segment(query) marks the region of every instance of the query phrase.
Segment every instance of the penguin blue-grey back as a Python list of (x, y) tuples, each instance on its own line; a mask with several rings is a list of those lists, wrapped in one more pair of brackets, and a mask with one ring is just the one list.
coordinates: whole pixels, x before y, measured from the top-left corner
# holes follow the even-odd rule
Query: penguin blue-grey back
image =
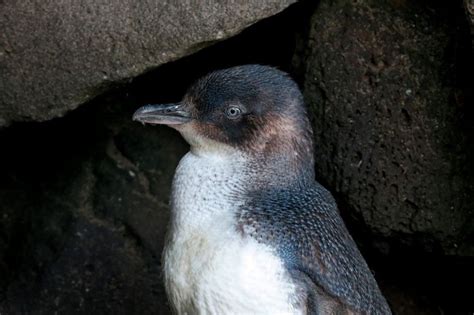
[(301, 93), (295, 83), (283, 72), (268, 66), (246, 65), (212, 72), (191, 86), (181, 102), (174, 104), (144, 106), (136, 111), (133, 119), (146, 123), (167, 125), (178, 130), (190, 145), (190, 151), (180, 161), (173, 182), (171, 201), (171, 219), (163, 256), (165, 285), (170, 302), (177, 314), (392, 314), (371, 272), (339, 215), (336, 204), (330, 193), (315, 181), (313, 154), (312, 131)]

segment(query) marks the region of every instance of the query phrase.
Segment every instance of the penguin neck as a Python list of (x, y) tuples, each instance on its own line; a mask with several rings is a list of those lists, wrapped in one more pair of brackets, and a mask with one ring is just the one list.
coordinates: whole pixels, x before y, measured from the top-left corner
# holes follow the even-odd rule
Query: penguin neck
[[(189, 153), (195, 156), (196, 158), (209, 163), (219, 165), (224, 168), (232, 171), (229, 173), (223, 172), (221, 176), (240, 177), (245, 178), (245, 182), (240, 183), (245, 186), (238, 189), (254, 190), (257, 185), (259, 189), (279, 187), (282, 188), (286, 186), (305, 186), (314, 181), (315, 176), (312, 156), (308, 157), (302, 156), (301, 150), (297, 150), (290, 152), (273, 152), (272, 154), (264, 153), (247, 152), (227, 147), (213, 147), (204, 149), (199, 147), (192, 147)], [(207, 163), (203, 163), (203, 167), (205, 167)], [(199, 171), (197, 167), (194, 171)]]
[(308, 162), (302, 158), (296, 150), (292, 152), (286, 152), (275, 155), (254, 155), (249, 159), (257, 172), (255, 180), (263, 177), (267, 179), (265, 184), (271, 187), (275, 187), (284, 188), (289, 186), (293, 187), (294, 186), (303, 187), (308, 185), (313, 182), (315, 179), (314, 167), (311, 158)]
[(219, 222), (219, 234), (224, 230), (231, 230), (235, 225), (235, 217), (246, 203), (252, 192), (259, 191), (269, 191), (277, 189), (302, 189), (310, 185), (309, 181), (314, 181), (312, 174), (312, 168), (295, 171), (286, 159), (268, 159), (262, 160), (262, 156), (246, 154), (236, 150), (223, 151), (219, 150), (197, 150), (193, 148), (181, 160), (176, 171), (173, 183), (171, 199), (172, 212), (171, 216), (172, 228), (178, 234), (192, 235), (192, 231), (201, 231), (208, 230), (208, 234), (216, 230), (216, 222)]

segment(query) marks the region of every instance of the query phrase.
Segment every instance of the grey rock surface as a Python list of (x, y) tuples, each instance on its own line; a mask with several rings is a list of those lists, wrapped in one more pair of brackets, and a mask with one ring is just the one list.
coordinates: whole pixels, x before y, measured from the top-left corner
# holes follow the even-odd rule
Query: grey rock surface
[(471, 256), (474, 252), (472, 238), (474, 234), (474, 147), (473, 112), (469, 107), (472, 59), (466, 52), (470, 51), (469, 31), (463, 17), (462, 8), (445, 7), (432, 7), (428, 4), (363, 0), (350, 2), (322, 1), (314, 15), (302, 58), (297, 58), (295, 63), (303, 71), (304, 93), (311, 111), (315, 130), (317, 176), (336, 193), (345, 212), (371, 231), (372, 240), (383, 240), (377, 246), (388, 255), (390, 243), (419, 249), (424, 252)]
[(6, 126), (15, 121), (41, 121), (60, 116), (101, 93), (112, 85), (136, 76), (162, 64), (192, 53), (214, 42), (232, 36), (256, 21), (278, 13), (296, 0), (235, 1), (166, 1), (162, 0), (128, 1), (75, 1), (69, 0), (53, 1), (28, 0), (24, 1), (0, 1), (0, 126)]

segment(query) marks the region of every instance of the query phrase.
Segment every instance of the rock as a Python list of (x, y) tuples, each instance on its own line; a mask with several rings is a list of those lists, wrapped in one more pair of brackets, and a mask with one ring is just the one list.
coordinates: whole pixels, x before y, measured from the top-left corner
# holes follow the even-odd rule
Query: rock
[(31, 0), (33, 1), (0, 1), (0, 127), (6, 126), (15, 121), (44, 121), (62, 115), (116, 84), (150, 70), (162, 64), (192, 53), (214, 42), (230, 37), (256, 21), (277, 13), (296, 0), (277, 1), (273, 0), (240, 3), (216, 1), (195, 2), (185, 1), (162, 1), (148, 0), (131, 3), (126, 1), (110, 2), (102, 0), (93, 2), (81, 1), (52, 2)]
[(392, 244), (417, 248), (427, 252), (461, 255), (472, 255), (474, 251), (472, 240), (474, 233), (474, 167), (472, 161), (474, 157), (474, 116), (470, 105), (469, 82), (472, 82), (469, 31), (464, 20), (456, 18), (463, 15), (462, 9), (454, 5), (441, 8), (432, 4), (403, 1), (322, 1), (313, 16), (309, 33), (302, 57), (295, 59), (295, 66), (301, 70), (304, 83), (304, 93), (311, 111), (315, 132), (317, 176), (336, 193), (342, 210), (370, 231), (370, 237), (382, 251), (389, 252)]
[(0, 170), (4, 176), (0, 180), (0, 199), (2, 203), (0, 214), (0, 310), (2, 314), (69, 314), (73, 313), (154, 314), (170, 314), (161, 278), (161, 254), (168, 217), (168, 197), (172, 176), (179, 159), (187, 151), (187, 146), (177, 133), (166, 127), (148, 128), (130, 120), (132, 112), (126, 109), (123, 100), (114, 99), (101, 107), (87, 106), (87, 110), (47, 124), (29, 125), (9, 128), (0, 135), (5, 151), (0, 161)]
[(474, 47), (474, 1), (470, 0), (464, 0), (464, 4), (465, 12), (470, 28), (471, 35), (471, 39), (472, 47)]
[(108, 314), (169, 314), (165, 295), (161, 283), (161, 272), (157, 261), (147, 261), (143, 254), (137, 251), (137, 247), (127, 234), (127, 230), (117, 229), (111, 225), (99, 220), (91, 221), (83, 217), (78, 217), (75, 221), (70, 234), (63, 246), (63, 250), (59, 256), (43, 270), (42, 279), (33, 289), (26, 283), (9, 288), (7, 314), (19, 314), (19, 308), (26, 314), (69, 314), (73, 313)]

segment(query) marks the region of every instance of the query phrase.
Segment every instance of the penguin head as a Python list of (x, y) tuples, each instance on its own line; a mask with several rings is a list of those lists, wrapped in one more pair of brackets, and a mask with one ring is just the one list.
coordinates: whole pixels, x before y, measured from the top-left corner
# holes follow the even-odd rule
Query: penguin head
[(202, 152), (214, 151), (227, 152), (239, 152), (256, 155), (303, 154), (312, 160), (312, 151), (311, 130), (301, 94), (295, 82), (285, 73), (269, 66), (253, 65), (245, 65), (216, 71), (204, 76), (191, 86), (181, 102), (174, 104), (144, 106), (136, 111), (133, 118), (139, 122), (154, 124), (165, 124), (178, 130), (191, 146), (191, 150)]

